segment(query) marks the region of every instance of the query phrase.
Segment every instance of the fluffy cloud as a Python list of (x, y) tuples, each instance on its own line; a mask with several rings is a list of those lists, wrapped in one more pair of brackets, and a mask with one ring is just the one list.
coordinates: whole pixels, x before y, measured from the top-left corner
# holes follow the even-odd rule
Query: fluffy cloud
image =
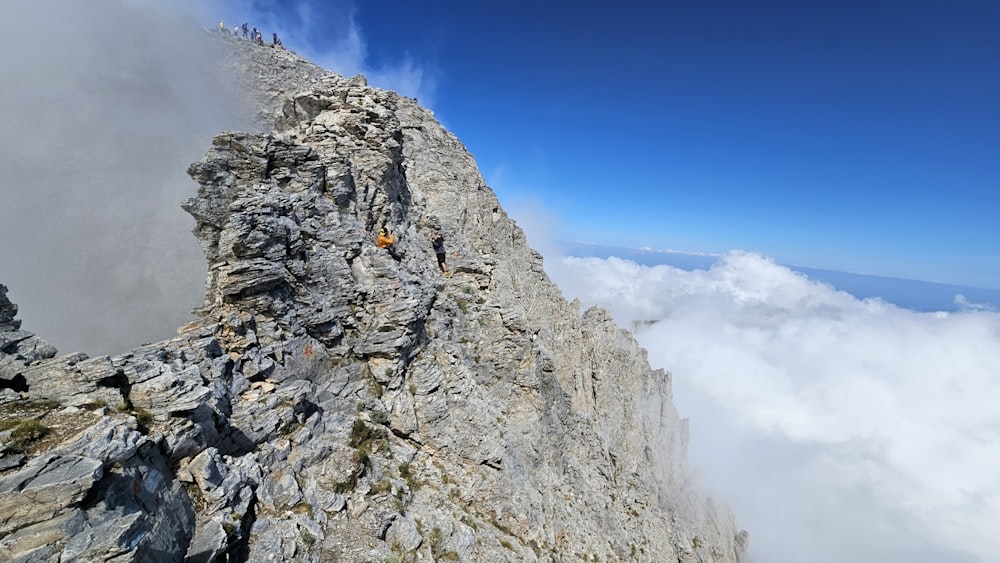
[(874, 300), (859, 300), (751, 253), (731, 252), (709, 270), (686, 271), (668, 266), (643, 267), (624, 260), (565, 258), (550, 264), (550, 272), (567, 296), (607, 307), (624, 327), (638, 326), (637, 337), (648, 350), (651, 364), (673, 372), (678, 410), (692, 420), (691, 460), (712, 490), (732, 505), (741, 524), (751, 532), (752, 551), (759, 560), (777, 562), (987, 561), (1000, 551), (996, 530), (1000, 522), (1000, 413), (994, 401), (1000, 389), (1000, 313), (971, 310), (954, 313), (919, 313)]

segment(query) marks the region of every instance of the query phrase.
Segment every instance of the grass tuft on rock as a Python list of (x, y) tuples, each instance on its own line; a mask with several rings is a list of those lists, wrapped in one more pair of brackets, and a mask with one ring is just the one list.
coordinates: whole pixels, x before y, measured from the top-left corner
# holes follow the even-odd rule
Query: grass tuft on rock
[(0, 422), (0, 431), (11, 430), (10, 440), (7, 444), (7, 450), (16, 453), (25, 453), (32, 444), (48, 435), (51, 431), (49, 427), (34, 419), (7, 419)]

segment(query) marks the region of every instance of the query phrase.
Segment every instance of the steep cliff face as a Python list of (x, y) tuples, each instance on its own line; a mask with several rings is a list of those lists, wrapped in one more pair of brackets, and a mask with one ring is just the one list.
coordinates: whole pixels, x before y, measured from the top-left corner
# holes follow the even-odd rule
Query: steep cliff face
[[(744, 561), (747, 535), (691, 485), (685, 458), (687, 431), (671, 404), (669, 375), (649, 368), (644, 351), (600, 309), (582, 312), (551, 284), (520, 229), (507, 217), (462, 144), (413, 100), (367, 86), (362, 76), (346, 79), (317, 70), (288, 52), (265, 49), (236, 55), (244, 70), (255, 69), (257, 84), (308, 87), (286, 95), (262, 87), (261, 112), (275, 116), (273, 132), (218, 134), (206, 157), (188, 170), (201, 187), (183, 206), (195, 219), (210, 271), (199, 320), (180, 328), (178, 337), (113, 357), (61, 356), (14, 321), (15, 309), (0, 285), (0, 367), (5, 417), (16, 422), (0, 436), (0, 558), (26, 560), (329, 560), (541, 560)], [(429, 237), (437, 230), (444, 232), (451, 278), (440, 274)], [(397, 235), (398, 260), (374, 244), (377, 231), (387, 224)], [(32, 419), (51, 429), (36, 441), (12, 434)]]

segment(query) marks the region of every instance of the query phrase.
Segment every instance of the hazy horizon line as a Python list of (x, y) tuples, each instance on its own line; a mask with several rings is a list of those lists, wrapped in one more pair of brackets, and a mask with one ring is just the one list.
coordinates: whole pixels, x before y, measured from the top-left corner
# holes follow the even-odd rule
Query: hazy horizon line
[[(970, 284), (963, 284), (940, 281), (854, 271), (800, 265), (780, 262), (775, 259), (775, 263), (803, 273), (812, 272), (842, 274), (893, 281), (915, 282), (953, 288), (981, 290), (995, 292), (1000, 292), (1000, 287), (992, 287)], [(641, 247), (634, 247), (578, 240), (568, 240), (566, 241), (557, 241), (562, 245), (577, 245), (601, 248), (611, 250), (623, 250), (650, 255), (678, 255), (699, 258), (711, 258), (716, 261), (727, 253), (720, 253), (678, 250), (674, 249), (657, 249), (649, 246)], [(771, 258), (763, 253), (750, 250), (745, 251)]]

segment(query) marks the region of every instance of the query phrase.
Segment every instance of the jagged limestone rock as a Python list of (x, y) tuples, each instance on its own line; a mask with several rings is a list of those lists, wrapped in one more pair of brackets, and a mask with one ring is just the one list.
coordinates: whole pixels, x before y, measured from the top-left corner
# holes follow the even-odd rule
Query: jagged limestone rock
[[(274, 129), (263, 133), (226, 132), (216, 136), (205, 158), (189, 167), (199, 193), (185, 203), (209, 264), (201, 319), (179, 328), (177, 337), (110, 358), (59, 357), (34, 335), (23, 333), (0, 285), (0, 377), (18, 401), (44, 399), (91, 408), (104, 403), (104, 417), (63, 440), (47, 457), (29, 449), (25, 466), (0, 474), (0, 501), (13, 516), (0, 520), (0, 554), (37, 560), (113, 558), (117, 560), (214, 560), (369, 561), (396, 556), (457, 560), (744, 561), (747, 541), (730, 516), (699, 492), (686, 465), (687, 427), (672, 406), (669, 374), (650, 369), (643, 349), (600, 308), (580, 313), (578, 302), (567, 302), (545, 275), (541, 258), (502, 209), (463, 145), (415, 101), (319, 70), (286, 51), (230, 43), (239, 66), (256, 74), (258, 118), (273, 117)], [(9, 501), (21, 485), (41, 479), (56, 484), (47, 502), (22, 508)], [(443, 230), (453, 277), (441, 277), (429, 238)], [(375, 246), (375, 236), (384, 225), (396, 232), (399, 260)], [(79, 460), (57, 477), (46, 477), (51, 460)]]
[(75, 455), (61, 456), (52, 454), (36, 458), (19, 471), (0, 480), (0, 534), (8, 533), (38, 522), (52, 518), (81, 500), (103, 473), (103, 462), (94, 459)]

